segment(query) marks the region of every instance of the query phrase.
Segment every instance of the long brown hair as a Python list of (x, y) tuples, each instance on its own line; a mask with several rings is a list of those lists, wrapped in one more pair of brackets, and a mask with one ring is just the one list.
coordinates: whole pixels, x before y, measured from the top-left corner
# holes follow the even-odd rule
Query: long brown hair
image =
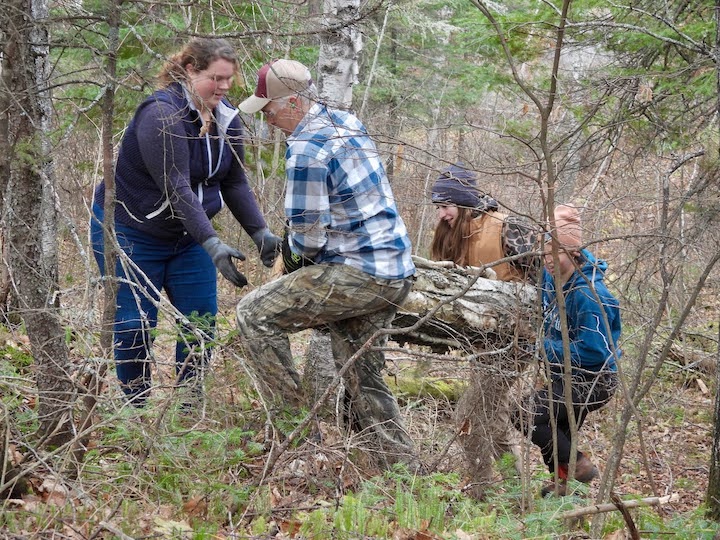
[(469, 258), (469, 250), (470, 244), (468, 241), (470, 234), (470, 226), (471, 222), (477, 215), (477, 210), (465, 207), (458, 207), (458, 215), (455, 221), (455, 226), (451, 227), (448, 222), (440, 220), (436, 227), (431, 247), (431, 258), (434, 260), (450, 260), (461, 266), (466, 266), (470, 265)]
[(160, 83), (165, 87), (174, 82), (186, 81), (187, 77), (185, 66), (190, 64), (198, 71), (205, 70), (214, 60), (223, 59), (235, 65), (235, 73), (238, 74), (239, 62), (236, 51), (227, 40), (219, 38), (193, 38), (178, 52), (171, 56), (163, 66), (158, 76)]

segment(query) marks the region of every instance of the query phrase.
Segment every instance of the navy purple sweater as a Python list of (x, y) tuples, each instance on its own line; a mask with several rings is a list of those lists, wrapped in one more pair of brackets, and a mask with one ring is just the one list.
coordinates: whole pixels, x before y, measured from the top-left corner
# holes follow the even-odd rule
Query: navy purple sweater
[[(237, 110), (224, 100), (214, 110), (215, 121), (207, 135), (200, 135), (202, 121), (186, 91), (180, 84), (174, 83), (167, 88), (155, 92), (140, 105), (124, 134), (116, 165), (116, 222), (134, 228), (162, 241), (187, 243), (193, 240), (200, 243), (216, 235), (210, 220), (226, 204), (234, 216), (249, 235), (267, 226), (245, 175), (243, 164), (244, 154), (242, 129)], [(106, 186), (102, 181), (95, 191), (95, 201), (102, 206)]]

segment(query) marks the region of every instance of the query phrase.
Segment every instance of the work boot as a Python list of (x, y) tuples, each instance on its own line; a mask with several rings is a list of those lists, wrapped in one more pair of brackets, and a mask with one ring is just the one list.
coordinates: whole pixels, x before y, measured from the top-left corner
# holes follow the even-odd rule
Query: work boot
[[(553, 481), (548, 483), (542, 487), (541, 492), (541, 497), (546, 498), (544, 497), (553, 496), (556, 492), (556, 482)], [(557, 484), (558, 485), (557, 492), (557, 496), (565, 496), (567, 489), (567, 480), (559, 480)]]
[(574, 478), (578, 481), (584, 483), (589, 483), (600, 474), (597, 468), (588, 457), (581, 453), (576, 462), (576, 465)]
[(565, 496), (567, 489), (568, 465), (561, 463), (559, 466), (557, 473), (558, 482), (552, 481), (541, 488), (541, 497), (545, 497), (553, 495), (556, 493), (556, 484), (557, 486), (557, 496)]
[[(599, 475), (598, 469), (586, 455), (580, 454), (576, 462), (574, 479), (580, 482), (587, 484)], [(557, 495), (564, 496), (567, 490), (568, 464), (559, 464), (558, 475), (558, 486)], [(556, 482), (553, 481), (544, 486), (541, 490), (541, 496), (544, 497), (554, 494)]]

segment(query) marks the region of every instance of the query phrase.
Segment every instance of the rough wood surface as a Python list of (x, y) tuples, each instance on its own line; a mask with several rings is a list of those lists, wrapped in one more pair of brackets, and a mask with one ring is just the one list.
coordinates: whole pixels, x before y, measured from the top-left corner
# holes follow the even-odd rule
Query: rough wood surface
[[(526, 284), (506, 282), (487, 278), (495, 276), (493, 270), (468, 267), (458, 267), (450, 262), (436, 262), (418, 257), (413, 257), (417, 269), (416, 282), (409, 296), (401, 306), (393, 323), (393, 328), (408, 328), (407, 332), (392, 339), (429, 346), (436, 350), (459, 348), (478, 351), (506, 345), (518, 337), (531, 339), (535, 332), (536, 291), (534, 287)], [(431, 317), (418, 328), (410, 328), (432, 311)]]
[[(567, 512), (561, 513), (556, 516), (558, 520), (573, 519), (583, 516), (599, 514), (618, 510), (618, 505), (615, 503), (603, 503), (575, 509)], [(680, 500), (679, 494), (675, 493), (670, 495), (659, 497), (649, 497), (641, 499), (636, 499), (626, 500), (622, 502), (623, 507), (627, 509), (650, 506), (660, 506), (677, 502)]]
[(689, 369), (694, 369), (706, 374), (713, 374), (717, 367), (714, 353), (709, 353), (682, 343), (674, 342), (671, 346), (669, 353), (669, 357)]

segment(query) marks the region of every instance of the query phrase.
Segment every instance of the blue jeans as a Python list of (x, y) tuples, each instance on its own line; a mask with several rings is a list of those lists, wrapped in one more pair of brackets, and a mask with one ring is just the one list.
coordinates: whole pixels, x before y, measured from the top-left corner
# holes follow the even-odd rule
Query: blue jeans
[[(150, 361), (150, 348), (153, 338), (153, 330), (157, 325), (159, 295), (155, 292), (163, 289), (173, 306), (189, 320), (190, 324), (179, 324), (176, 351), (176, 372), (178, 381), (185, 381), (196, 374), (196, 369), (206, 363), (210, 355), (208, 343), (200, 343), (191, 330), (200, 329), (211, 339), (214, 334), (217, 305), (217, 278), (215, 266), (206, 251), (196, 242), (165, 242), (135, 229), (116, 223), (116, 237), (122, 250), (132, 261), (132, 265), (123, 265), (119, 259), (115, 268), (118, 279), (117, 308), (114, 324), (114, 355), (117, 376), (126, 395), (136, 404), (143, 404), (151, 388)], [(103, 209), (94, 203), (91, 224), (91, 241), (96, 262), (104, 275)]]

